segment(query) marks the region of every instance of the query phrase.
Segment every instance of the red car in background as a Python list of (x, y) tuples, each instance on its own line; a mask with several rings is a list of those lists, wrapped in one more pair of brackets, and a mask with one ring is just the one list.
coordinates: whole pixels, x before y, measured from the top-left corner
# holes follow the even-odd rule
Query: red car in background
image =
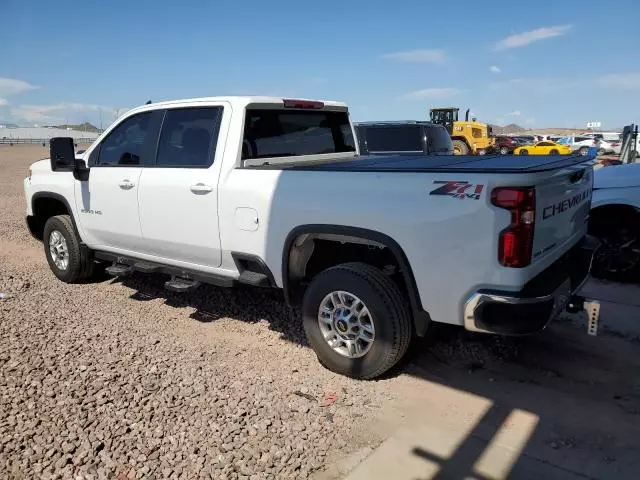
[(513, 153), (513, 150), (519, 146), (520, 146), (515, 140), (510, 137), (506, 136), (495, 136), (495, 142), (494, 147), (495, 151), (503, 155), (509, 154)]

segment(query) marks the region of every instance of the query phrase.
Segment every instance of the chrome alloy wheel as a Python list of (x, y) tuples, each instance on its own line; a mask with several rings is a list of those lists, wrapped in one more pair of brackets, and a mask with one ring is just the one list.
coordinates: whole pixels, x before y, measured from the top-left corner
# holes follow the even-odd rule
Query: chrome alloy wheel
[(328, 345), (337, 353), (347, 358), (358, 358), (364, 356), (370, 349), (375, 339), (375, 329), (373, 319), (366, 305), (357, 296), (345, 291), (334, 291), (325, 296), (320, 304), (318, 314), (318, 323), (323, 336)]
[(69, 263), (69, 253), (66, 240), (59, 230), (53, 230), (49, 237), (49, 250), (53, 261), (57, 268), (61, 270), (67, 270)]

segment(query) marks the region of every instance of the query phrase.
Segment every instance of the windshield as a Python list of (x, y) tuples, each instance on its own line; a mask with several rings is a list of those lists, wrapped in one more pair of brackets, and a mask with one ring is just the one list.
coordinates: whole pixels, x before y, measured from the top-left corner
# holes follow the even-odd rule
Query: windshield
[(564, 145), (568, 145), (572, 142), (570, 142), (570, 137), (565, 137), (562, 137), (556, 140), (556, 143)]

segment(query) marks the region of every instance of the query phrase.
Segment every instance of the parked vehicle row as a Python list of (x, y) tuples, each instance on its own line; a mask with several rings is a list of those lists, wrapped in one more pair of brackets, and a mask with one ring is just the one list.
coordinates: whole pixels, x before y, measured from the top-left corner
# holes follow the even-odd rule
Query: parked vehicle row
[[(101, 263), (110, 275), (125, 276), (137, 272), (167, 275), (166, 288), (179, 293), (197, 288), (202, 282), (229, 288), (239, 283), (282, 289), (288, 304), (300, 307), (307, 340), (324, 366), (338, 373), (364, 379), (379, 377), (402, 359), (414, 335), (424, 336), (432, 321), (462, 326), (468, 330), (499, 334), (526, 334), (541, 330), (569, 304), (580, 304), (574, 295), (587, 277), (595, 245), (586, 236), (593, 177), (592, 160), (578, 155), (512, 158), (436, 155), (426, 162), (424, 153), (451, 148), (438, 128), (418, 123), (395, 134), (410, 136), (416, 155), (382, 155), (385, 144), (372, 145), (391, 131), (392, 125), (367, 124), (356, 127), (362, 133), (356, 142), (347, 106), (343, 103), (263, 97), (211, 97), (145, 105), (131, 110), (113, 124), (77, 159), (71, 138), (58, 138), (51, 141), (50, 159), (33, 163), (24, 184), (28, 225), (34, 236), (43, 240), (44, 254), (54, 275), (67, 284), (87, 280)], [(359, 156), (362, 142), (368, 151), (379, 156)]]

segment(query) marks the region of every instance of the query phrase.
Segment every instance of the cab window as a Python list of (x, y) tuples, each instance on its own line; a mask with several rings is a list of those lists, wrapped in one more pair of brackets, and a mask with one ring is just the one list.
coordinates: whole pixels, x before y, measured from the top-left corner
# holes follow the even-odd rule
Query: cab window
[(155, 147), (159, 125), (164, 111), (156, 110), (137, 114), (127, 118), (112, 130), (108, 135), (92, 153), (89, 162), (91, 166), (135, 166), (152, 165), (155, 161)]

